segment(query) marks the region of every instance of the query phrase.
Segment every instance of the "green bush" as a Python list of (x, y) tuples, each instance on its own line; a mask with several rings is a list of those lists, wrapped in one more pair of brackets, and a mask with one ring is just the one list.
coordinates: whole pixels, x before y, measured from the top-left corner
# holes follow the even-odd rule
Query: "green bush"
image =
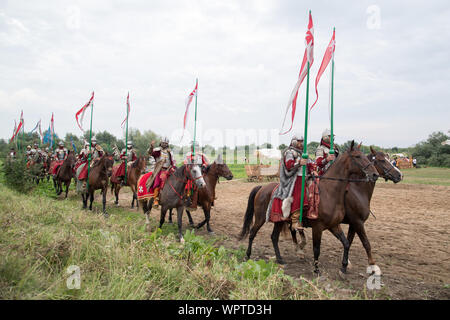
[(33, 172), (32, 172), (26, 168), (26, 160), (20, 157), (14, 161), (6, 160), (3, 164), (4, 180), (7, 185), (13, 189), (20, 192), (27, 193), (31, 191), (34, 187), (33, 182)]

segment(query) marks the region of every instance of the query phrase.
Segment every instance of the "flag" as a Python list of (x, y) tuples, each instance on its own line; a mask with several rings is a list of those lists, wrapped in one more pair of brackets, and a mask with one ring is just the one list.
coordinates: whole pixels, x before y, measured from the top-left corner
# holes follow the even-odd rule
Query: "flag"
[(43, 140), (43, 136), (41, 128), (41, 120), (39, 120), (39, 134), (41, 142), (42, 144)]
[(334, 58), (335, 46), (335, 32), (333, 29), (333, 32), (332, 37), (326, 50), (316, 78), (315, 83), (316, 99), (312, 106), (311, 105), (310, 110), (314, 107), (318, 100), (318, 88), (317, 90), (318, 83), (321, 77), (328, 65), (330, 61)]
[(77, 152), (77, 150), (75, 144), (74, 144), (72, 136), (70, 136), (70, 138), (73, 148), (75, 152), (76, 154)]
[(12, 141), (15, 138), (22, 128), (23, 126), (23, 112), (22, 110), (19, 124), (14, 133), (11, 139)]
[(122, 129), (124, 124), (127, 121), (128, 115), (130, 111), (129, 95), (129, 94), (128, 92), (127, 101), (127, 114), (121, 125)]
[(189, 107), (194, 97), (197, 97), (198, 87), (198, 80), (194, 89), (188, 96), (185, 101), (186, 108), (183, 123), (183, 132), (181, 138), (182, 139), (184, 135), (184, 129), (185, 131), (188, 115)]
[(50, 135), (50, 147), (54, 146), (53, 145), (54, 129), (54, 117), (52, 112), (51, 124), (50, 125), (51, 130)]
[[(94, 92), (92, 92), (92, 95), (90, 99), (75, 115), (77, 123), (80, 129), (83, 131), (82, 124), (85, 112), (88, 107), (91, 106), (92, 103), (94, 98)], [(79, 119), (80, 118), (82, 119)]]
[(15, 125), (14, 126), (12, 138), (11, 137), (10, 142), (12, 142), (15, 136), (16, 131), (17, 127), (17, 124), (15, 119), (14, 122), (15, 120)]
[(41, 120), (39, 120), (36, 125), (29, 133), (31, 134), (35, 131), (40, 127), (40, 124)]
[(23, 109), (21, 112), (20, 122), (21, 120), (22, 134), (24, 131), (24, 122), (23, 113)]
[(312, 16), (310, 11), (309, 16), (308, 30), (306, 31), (305, 42), (306, 46), (300, 70), (298, 79), (290, 96), (283, 121), (282, 128), (284, 127), (286, 119), (289, 109), (291, 109), (291, 123), (290, 127), (285, 133), (279, 133), (283, 135), (291, 131), (293, 124), (295, 116), (296, 108), (296, 103), (298, 95), (298, 91), (303, 81), (307, 74), (308, 70), (307, 66), (307, 62), (309, 62), (309, 67), (311, 67), (313, 63), (314, 35)]

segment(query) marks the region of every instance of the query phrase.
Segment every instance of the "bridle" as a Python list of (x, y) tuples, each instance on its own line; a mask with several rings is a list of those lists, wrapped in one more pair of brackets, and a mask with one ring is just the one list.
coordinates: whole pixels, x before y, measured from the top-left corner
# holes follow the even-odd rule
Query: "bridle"
[[(368, 175), (367, 169), (372, 163), (370, 160), (366, 166), (363, 166), (355, 160), (354, 156), (350, 155), (349, 156), (350, 158), (363, 173), (365, 175), (365, 179), (345, 178), (325, 177), (321, 176), (318, 178), (322, 179), (339, 181), (352, 182), (374, 182), (372, 178)], [(316, 179), (314, 175), (313, 174), (313, 179)]]
[[(176, 180), (180, 182), (184, 185), (190, 180), (194, 182), (199, 179), (204, 177), (204, 175), (200, 175), (199, 177), (195, 178), (192, 175), (191, 170), (186, 166), (188, 165), (184, 165), (184, 167), (183, 171), (184, 171), (183, 175), (183, 179), (181, 179), (174, 174), (173, 175), (173, 176)], [(179, 194), (173, 186), (169, 179), (167, 177), (167, 182), (171, 188), (179, 198), (181, 200), (183, 200), (183, 196)], [(170, 170), (170, 169), (171, 168), (167, 169)]]
[(395, 167), (391, 165), (391, 167), (387, 169), (385, 165), (381, 161), (376, 158), (376, 156), (373, 156), (369, 161), (375, 165), (375, 163), (379, 163), (377, 164), (382, 168), (384, 177), (386, 178), (388, 177), (392, 179), (394, 178), (392, 174), (390, 173), (394, 168)]

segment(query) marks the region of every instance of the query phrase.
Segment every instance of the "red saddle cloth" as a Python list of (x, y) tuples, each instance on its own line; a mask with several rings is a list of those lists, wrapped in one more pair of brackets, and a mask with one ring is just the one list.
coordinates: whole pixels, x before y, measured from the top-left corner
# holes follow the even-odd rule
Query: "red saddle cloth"
[(52, 162), (50, 166), (50, 170), (52, 173), (53, 174), (57, 174), (61, 165), (63, 164), (64, 160), (59, 160)]
[[(316, 181), (305, 186), (306, 196), (304, 200), (304, 208), (303, 213), (305, 214), (305, 218), (312, 220), (318, 219), (319, 205), (320, 200), (318, 187), (319, 183), (319, 179), (317, 177)], [(273, 223), (283, 221), (283, 216), (281, 208), (282, 204), (282, 200), (275, 198), (272, 204), (272, 208), (270, 212), (269, 221)], [(272, 191), (272, 195), (279, 186), (279, 185)], [(291, 213), (293, 212), (291, 209)]]
[(146, 186), (146, 183), (150, 176), (151, 176), (152, 172), (148, 172), (140, 177), (138, 181), (137, 188), (137, 196), (138, 200), (152, 198), (154, 195), (154, 190), (152, 186), (149, 190), (148, 190)]

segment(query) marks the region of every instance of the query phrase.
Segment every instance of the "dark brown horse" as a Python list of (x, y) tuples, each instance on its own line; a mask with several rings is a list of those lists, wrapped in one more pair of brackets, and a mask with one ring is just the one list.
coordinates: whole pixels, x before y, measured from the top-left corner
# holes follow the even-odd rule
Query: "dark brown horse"
[[(345, 216), (342, 222), (349, 225), (347, 237), (350, 248), (356, 232), (359, 237), (367, 253), (369, 266), (368, 272), (378, 272), (381, 274), (380, 268), (376, 265), (371, 252), (371, 246), (364, 228), (364, 224), (370, 214), (370, 202), (375, 186), (375, 182), (370, 181), (368, 182), (350, 182), (348, 186), (348, 191), (345, 196)], [(367, 157), (374, 165), (380, 176), (386, 180), (390, 180), (397, 183), (401, 181), (403, 177), (402, 173), (395, 167), (390, 162), (382, 151), (376, 151), (371, 147), (371, 152)], [(358, 180), (362, 178), (362, 174), (355, 174), (350, 177)]]
[[(185, 186), (189, 180), (194, 182), (200, 190), (206, 185), (200, 167), (196, 164), (185, 164), (178, 168), (169, 176), (165, 182), (160, 195), (161, 211), (159, 228), (161, 228), (164, 223), (167, 210), (175, 208), (177, 209), (178, 238), (181, 242), (185, 242), (182, 233), (182, 215), (185, 208)], [(154, 198), (144, 199), (139, 200), (146, 217), (146, 224), (149, 226), (150, 222), (149, 218)]]
[(109, 217), (106, 211), (106, 197), (108, 184), (114, 162), (113, 156), (109, 155), (106, 153), (89, 169), (88, 184), (88, 190), (82, 192), (83, 209), (87, 209), (87, 202), (89, 197), (90, 201), (89, 210), (92, 210), (92, 206), (94, 198), (94, 192), (99, 189), (102, 191), (102, 195), (103, 213), (105, 217)]
[[(206, 184), (205, 188), (199, 189), (198, 192), (198, 205), (202, 207), (204, 213), (205, 219), (196, 226), (197, 229), (201, 228), (206, 222), (207, 230), (210, 234), (214, 233), (210, 226), (210, 216), (211, 206), (214, 200), (216, 184), (217, 184), (219, 177), (223, 177), (230, 181), (233, 177), (233, 176), (230, 170), (220, 157), (214, 161), (211, 165), (206, 168), (206, 173), (204, 177)], [(186, 208), (186, 212), (188, 216), (189, 221), (192, 226), (194, 225), (190, 212), (188, 208)], [(172, 212), (170, 212), (169, 217), (169, 223), (172, 223)]]
[[(142, 156), (132, 162), (132, 163), (127, 170), (127, 180), (125, 186), (129, 186), (131, 188), (133, 195), (132, 203), (131, 204), (131, 208), (134, 208), (134, 201), (138, 209), (139, 205), (137, 198), (137, 185), (140, 175), (145, 171), (146, 163), (145, 158), (146, 157)], [(115, 199), (115, 204), (118, 205), (119, 195), (120, 190), (122, 186), (120, 183), (116, 183), (111, 180), (111, 194), (114, 190), (116, 201)]]
[[(352, 141), (350, 148), (336, 159), (333, 164), (321, 178), (319, 185), (319, 190), (320, 198), (318, 219), (314, 220), (309, 220), (303, 215), (302, 223), (306, 227), (312, 227), (313, 239), (314, 263), (314, 272), (319, 274), (318, 260), (320, 253), (320, 247), (322, 234), (324, 230), (329, 230), (334, 236), (340, 240), (344, 247), (344, 251), (341, 271), (345, 273), (348, 263), (348, 256), (349, 244), (340, 226), (345, 216), (344, 195), (345, 197), (346, 187), (349, 183), (351, 175), (363, 173), (366, 180), (376, 181), (378, 174), (374, 166)], [(250, 259), (252, 244), (257, 233), (266, 220), (266, 213), (273, 190), (277, 187), (277, 183), (271, 183), (267, 185), (255, 187), (251, 192), (249, 197), (247, 209), (244, 218), (244, 223), (239, 238), (242, 239), (249, 233), (249, 242), (246, 256)], [(274, 228), (271, 237), (278, 263), (285, 264), (280, 254), (278, 243), (280, 233), (287, 222), (281, 222), (274, 223)], [(291, 233), (296, 243), (295, 232), (291, 230)], [(255, 220), (252, 227), (250, 226), (255, 215)]]
[(56, 175), (54, 181), (56, 185), (56, 191), (57, 195), (59, 195), (63, 192), (62, 185), (64, 183), (66, 187), (65, 196), (67, 199), (69, 187), (71, 183), (73, 177), (75, 176), (73, 171), (76, 160), (73, 151), (68, 150), (68, 154), (67, 157), (64, 161)]

